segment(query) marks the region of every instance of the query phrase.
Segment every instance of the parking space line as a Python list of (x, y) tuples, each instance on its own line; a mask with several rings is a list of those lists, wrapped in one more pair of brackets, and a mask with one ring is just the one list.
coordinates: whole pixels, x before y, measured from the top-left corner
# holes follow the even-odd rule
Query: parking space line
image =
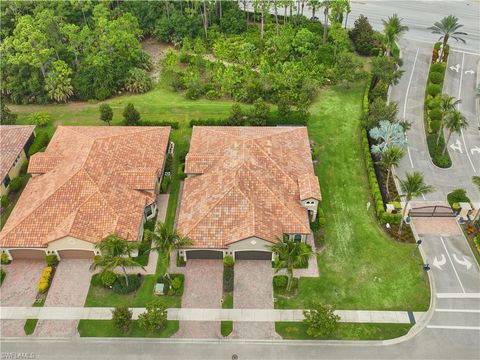
[(438, 312), (445, 312), (462, 313), (480, 313), (480, 309), (440, 309), (438, 308), (433, 311)]
[[(406, 112), (408, 100), (408, 96), (415, 68), (418, 56), (419, 51), (419, 47), (417, 49), (412, 69), (406, 91), (405, 98), (403, 116), (404, 122), (406, 119)], [(414, 167), (409, 146), (407, 145), (407, 150), (410, 162), (412, 168), (414, 168)], [(408, 137), (407, 139), (407, 143), (408, 145)]]
[(454, 264), (448, 251), (444, 241), (443, 237), (440, 237), (442, 244), (446, 252), (448, 258), (451, 264), (458, 281), (462, 289), (463, 293), (465, 293), (465, 290), (459, 276), (457, 272)]
[(472, 326), (462, 326), (444, 325), (427, 325), (427, 328), (437, 329), (441, 329), (460, 330), (480, 330), (480, 327)]

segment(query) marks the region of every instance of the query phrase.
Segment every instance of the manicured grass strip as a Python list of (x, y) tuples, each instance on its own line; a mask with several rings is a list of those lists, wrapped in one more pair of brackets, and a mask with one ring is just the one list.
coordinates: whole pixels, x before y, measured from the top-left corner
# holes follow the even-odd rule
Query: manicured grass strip
[(316, 142), (320, 149), (319, 161), (314, 168), (319, 177), (323, 200), (321, 205), (326, 217), (325, 234), (325, 247), (317, 257), (320, 274), (320, 278), (300, 278), (297, 295), (290, 298), (277, 297), (275, 308), (311, 308), (315, 302), (330, 304), (343, 309), (402, 310), (424, 311), (428, 309), (429, 301), (428, 278), (421, 268), (422, 261), (419, 255), (412, 256), (413, 244), (398, 243), (386, 237), (375, 218), (373, 207), (366, 211), (367, 203), (372, 201), (362, 150), (361, 135), (361, 109), (363, 89), (362, 84), (356, 84), (348, 91), (341, 87), (325, 88), (310, 109), (312, 116), (308, 126), (310, 138)]
[(38, 322), (38, 319), (27, 319), (24, 326), (24, 331), (26, 335), (31, 335), (34, 333), (36, 326)]
[(178, 331), (179, 327), (179, 321), (167, 321), (166, 327), (162, 330), (157, 332), (149, 332), (141, 328), (136, 320), (133, 321), (129, 332), (125, 333), (115, 327), (112, 320), (80, 320), (78, 327), (79, 332), (81, 337), (141, 337), (164, 338), (170, 337)]
[[(222, 336), (226, 337), (227, 336), (233, 331), (233, 321), (221, 321), (221, 332)], [(223, 309), (232, 309), (233, 307), (233, 294), (231, 293), (225, 293), (223, 297), (223, 301), (222, 306)]]
[(396, 338), (405, 335), (409, 331), (412, 326), (411, 324), (391, 324), (369, 323), (339, 323), (337, 331), (335, 333), (325, 337), (319, 338), (314, 338), (306, 333), (308, 326), (302, 322), (275, 322), (275, 331), (284, 339), (307, 340), (383, 340)]
[(180, 307), (181, 298), (177, 296), (156, 296), (153, 292), (157, 277), (156, 275), (145, 275), (142, 284), (135, 293), (123, 295), (114, 293), (113, 291), (91, 283), (91, 284), (84, 307), (113, 307), (123, 305), (130, 307), (146, 307), (146, 305), (154, 300), (158, 300), (167, 307)]

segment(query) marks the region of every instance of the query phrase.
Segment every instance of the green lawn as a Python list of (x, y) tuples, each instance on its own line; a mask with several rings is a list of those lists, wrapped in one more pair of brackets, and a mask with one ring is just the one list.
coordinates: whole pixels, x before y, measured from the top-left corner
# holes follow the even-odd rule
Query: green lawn
[(332, 335), (320, 338), (314, 338), (307, 334), (307, 325), (302, 322), (275, 322), (275, 331), (284, 339), (307, 340), (384, 340), (399, 337), (405, 335), (413, 325), (407, 324), (390, 324), (368, 323), (339, 323), (337, 331)]
[(178, 331), (179, 327), (179, 321), (167, 321), (167, 325), (162, 331), (156, 332), (146, 332), (144, 329), (140, 328), (136, 320), (132, 321), (131, 329), (126, 333), (124, 333), (118, 329), (113, 325), (113, 321), (109, 320), (80, 320), (78, 327), (79, 332), (81, 337), (146, 337), (163, 338), (170, 337)]
[[(222, 336), (226, 337), (227, 336), (233, 331), (233, 321), (221, 321), (221, 332)], [(233, 293), (225, 293), (223, 297), (223, 301), (222, 306), (223, 309), (233, 309)]]
[(113, 307), (123, 305), (130, 307), (144, 307), (151, 302), (158, 299), (167, 307), (180, 307), (181, 297), (175, 296), (158, 296), (154, 295), (153, 291), (157, 276), (155, 275), (146, 275), (140, 288), (134, 293), (125, 295), (115, 294), (112, 290), (97, 286), (92, 281), (85, 304), (86, 307)]
[(276, 308), (309, 308), (315, 301), (331, 304), (340, 309), (362, 309), (407, 310), (423, 311), (427, 309), (429, 304), (429, 292), (428, 279), (421, 266), (422, 261), (419, 255), (412, 256), (414, 245), (395, 242), (386, 237), (374, 217), (373, 209), (366, 211), (367, 202), (372, 201), (361, 149), (360, 122), (363, 88), (361, 83), (348, 90), (344, 88), (328, 88), (323, 90), (311, 108), (312, 118), (308, 126), (310, 136), (320, 147), (319, 161), (315, 169), (320, 181), (323, 198), (321, 204), (326, 216), (325, 237), (325, 248), (318, 258), (320, 278), (300, 278), (297, 296), (288, 299), (279, 297), (276, 303)]

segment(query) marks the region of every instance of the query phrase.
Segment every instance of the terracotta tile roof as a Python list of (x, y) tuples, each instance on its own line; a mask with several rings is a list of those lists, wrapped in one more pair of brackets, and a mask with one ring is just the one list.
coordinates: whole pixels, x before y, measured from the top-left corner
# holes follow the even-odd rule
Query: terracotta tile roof
[(27, 142), (34, 130), (35, 126), (31, 125), (0, 125), (0, 181), (3, 180), (10, 170), (13, 164)]
[(179, 216), (178, 231), (192, 239), (193, 247), (206, 248), (226, 248), (229, 244), (254, 236), (274, 243), (277, 237), (282, 238), (284, 233), (297, 233), (308, 234), (310, 230), (307, 210), (300, 203), (299, 177), (307, 175), (311, 178), (310, 191), (314, 194), (320, 194), (318, 180), (315, 176), (311, 156), (307, 129), (302, 127), (193, 127), (190, 151), (186, 158), (185, 170), (186, 174), (200, 174), (195, 176), (189, 176), (185, 181)]
[(59, 126), (45, 152), (36, 154), (31, 157), (29, 171), (42, 174), (30, 179), (0, 235), (0, 247), (45, 247), (50, 242), (66, 236), (72, 236), (85, 241), (96, 243), (112, 232), (131, 241), (136, 240), (141, 224), (144, 207), (155, 200), (154, 194), (143, 190), (154, 190), (156, 177), (161, 173), (169, 140), (170, 127), (123, 127), (95, 126), (89, 127)]
[(318, 200), (321, 200), (321, 196), (318, 178), (313, 174), (305, 174), (298, 177), (298, 183), (300, 195), (300, 200), (305, 200), (311, 198)]

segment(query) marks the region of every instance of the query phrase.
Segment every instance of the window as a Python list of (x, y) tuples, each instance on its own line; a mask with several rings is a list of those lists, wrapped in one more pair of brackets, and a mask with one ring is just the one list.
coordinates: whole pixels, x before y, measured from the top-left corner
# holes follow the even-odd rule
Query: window
[(302, 235), (300, 234), (295, 234), (294, 237), (294, 241), (297, 242), (301, 242), (302, 240)]
[(153, 205), (150, 205), (146, 207), (145, 210), (145, 215), (147, 218), (153, 214)]
[(7, 174), (3, 181), (3, 184), (5, 188), (7, 188), (11, 180), (8, 174)]

